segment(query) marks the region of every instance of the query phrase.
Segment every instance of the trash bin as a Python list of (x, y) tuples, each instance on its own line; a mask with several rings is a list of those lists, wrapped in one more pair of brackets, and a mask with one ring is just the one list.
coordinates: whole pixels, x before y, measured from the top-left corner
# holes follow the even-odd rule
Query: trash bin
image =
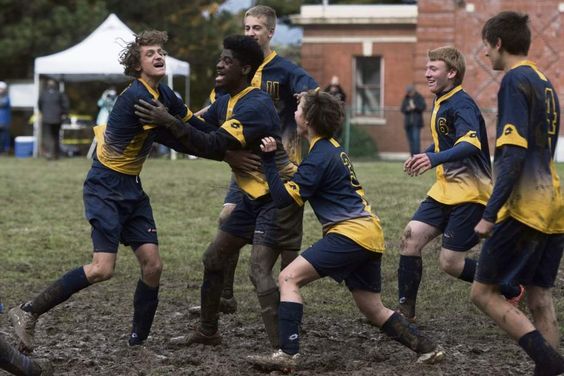
[(33, 152), (35, 141), (35, 137), (31, 136), (19, 136), (15, 138), (15, 157), (20, 158), (27, 158), (33, 156)]

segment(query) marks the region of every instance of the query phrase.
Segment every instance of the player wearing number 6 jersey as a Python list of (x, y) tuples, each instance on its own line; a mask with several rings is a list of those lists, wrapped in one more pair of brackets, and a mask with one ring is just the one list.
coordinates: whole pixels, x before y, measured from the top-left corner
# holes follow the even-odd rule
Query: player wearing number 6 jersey
[[(559, 179), (553, 161), (559, 127), (559, 104), (555, 89), (545, 75), (527, 57), (531, 39), (527, 15), (511, 12), (503, 12), (487, 21), (482, 30), (485, 51), (494, 69), (506, 71), (498, 93), (498, 116), (494, 165), (494, 188), (481, 220), (475, 228), (476, 234), (488, 238), (483, 246), (471, 295), (473, 302), (513, 338), (535, 362), (535, 375), (556, 375), (564, 372), (564, 358), (558, 353), (559, 331), (551, 293), (563, 251), (564, 213)], [(512, 278), (527, 287), (527, 303), (533, 318), (532, 323), (524, 313), (499, 296), (498, 286)]]
[(433, 363), (443, 360), (444, 354), (438, 346), (424, 336), (401, 315), (385, 307), (380, 298), (381, 285), (380, 264), (384, 246), (383, 234), (379, 219), (372, 212), (348, 156), (333, 137), (343, 119), (342, 105), (328, 93), (311, 91), (301, 98), (295, 117), (298, 127), (298, 134), (306, 137), (310, 146), (310, 151), (291, 180), (283, 184), (276, 167), (274, 153), (277, 148), (275, 139), (271, 137), (263, 138), (261, 148), (263, 152), (263, 164), (271, 195), (276, 205), (280, 208), (292, 205), (302, 206), (308, 200), (323, 227), (323, 238), (306, 250), (280, 273), (279, 339), (280, 349), (272, 354), (251, 356), (247, 359), (255, 365), (270, 369), (286, 370), (296, 367), (299, 355), (300, 329), (303, 312), (303, 300), (299, 292), (300, 287), (328, 275), (338, 282), (344, 281), (361, 312), (387, 335), (418, 353), (420, 362)]

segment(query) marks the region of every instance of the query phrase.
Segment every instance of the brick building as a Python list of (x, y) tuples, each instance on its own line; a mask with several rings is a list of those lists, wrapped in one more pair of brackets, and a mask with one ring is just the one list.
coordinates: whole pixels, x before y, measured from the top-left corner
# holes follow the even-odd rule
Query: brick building
[[(322, 5), (302, 6), (299, 15), (292, 16), (292, 22), (303, 27), (304, 33), (301, 50), (302, 64), (318, 81), (323, 88), (336, 74), (347, 95), (347, 104), (351, 112), (351, 122), (365, 128), (375, 141), (382, 157), (406, 157), (408, 148), (403, 129), (403, 117), (399, 109), (407, 84), (415, 83), (417, 90), (426, 97), (428, 110), (431, 106), (433, 95), (427, 90), (424, 72), (427, 50), (441, 46), (453, 45), (465, 53), (467, 68), (463, 87), (478, 103), (486, 120), (491, 142), (495, 138), (496, 94), (504, 72), (494, 72), (484, 55), (481, 34), (482, 25), (490, 17), (503, 10), (515, 10), (528, 13), (531, 20), (533, 39), (529, 56), (551, 80), (564, 106), (564, 64), (558, 62), (564, 61), (564, 3), (557, 0), (542, 0), (533, 2), (528, 0), (419, 0), (417, 5)], [(557, 159), (564, 162), (564, 131), (562, 128)], [(432, 141), (427, 127), (422, 133), (422, 147), (427, 145)], [(429, 110), (424, 118), (429, 119)]]

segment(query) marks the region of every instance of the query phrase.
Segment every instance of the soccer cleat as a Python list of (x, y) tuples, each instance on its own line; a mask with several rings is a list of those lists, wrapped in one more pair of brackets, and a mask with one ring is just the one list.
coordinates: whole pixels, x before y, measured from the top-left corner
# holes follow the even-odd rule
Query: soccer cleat
[(20, 341), (18, 349), (23, 352), (29, 352), (33, 351), (34, 332), (38, 316), (38, 315), (25, 311), (19, 306), (13, 308), (8, 312), (15, 330), (15, 332)]
[(175, 337), (170, 339), (169, 344), (173, 346), (190, 346), (193, 344), (200, 344), (214, 346), (221, 344), (222, 340), (221, 336), (218, 331), (211, 335), (207, 335), (202, 332), (200, 328), (195, 328), (189, 336), (183, 336)]
[(525, 288), (523, 285), (519, 284), (519, 286), (518, 286), (520, 290), (518, 295), (512, 298), (507, 299), (508, 302), (514, 306), (517, 307), (525, 295)]
[[(229, 298), (225, 298), (221, 297), (220, 302), (219, 308), (219, 312), (226, 314), (232, 314), (236, 313), (237, 309), (237, 302), (235, 298), (233, 297)], [(201, 311), (201, 306), (193, 306), (188, 309), (189, 314), (194, 315), (199, 315)]]
[(53, 374), (53, 368), (51, 362), (47, 359), (40, 358), (32, 360), (32, 362), (34, 370), (39, 370), (40, 373), (35, 373), (34, 371), (33, 375), (46, 376), (54, 375)]
[(417, 359), (417, 363), (424, 364), (433, 364), (440, 363), (445, 357), (445, 353), (441, 346), (437, 346), (434, 350), (428, 353), (421, 354)]
[(255, 366), (267, 371), (272, 371), (291, 372), (296, 369), (300, 357), (299, 353), (292, 355), (285, 353), (280, 349), (275, 352), (271, 354), (267, 355), (251, 355), (246, 357), (247, 361)]

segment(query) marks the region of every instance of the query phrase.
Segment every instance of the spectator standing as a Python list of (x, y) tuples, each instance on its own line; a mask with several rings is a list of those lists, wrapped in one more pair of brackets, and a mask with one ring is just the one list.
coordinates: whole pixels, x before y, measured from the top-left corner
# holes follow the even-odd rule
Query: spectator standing
[(43, 150), (48, 159), (58, 159), (60, 151), (59, 135), (62, 121), (68, 116), (69, 102), (67, 97), (64, 93), (60, 92), (56, 81), (52, 79), (48, 79), (46, 88), (41, 93), (39, 97), (38, 106), (42, 116), (42, 139)]
[(409, 146), (411, 156), (420, 153), (420, 133), (424, 123), (422, 114), (426, 107), (425, 101), (422, 95), (416, 91), (414, 85), (406, 85), (406, 94), (401, 105), (401, 111), (404, 115), (404, 126)]
[(340, 85), (338, 75), (337, 77), (336, 75), (332, 77), (330, 84), (326, 87), (325, 87), (324, 91), (327, 92), (332, 95), (341, 102), (342, 102), (343, 107), (344, 106), (346, 99), (346, 95), (344, 91)]
[(11, 114), (11, 106), (8, 89), (8, 85), (4, 81), (0, 81), (0, 154), (8, 153), (10, 148), (10, 136)]

